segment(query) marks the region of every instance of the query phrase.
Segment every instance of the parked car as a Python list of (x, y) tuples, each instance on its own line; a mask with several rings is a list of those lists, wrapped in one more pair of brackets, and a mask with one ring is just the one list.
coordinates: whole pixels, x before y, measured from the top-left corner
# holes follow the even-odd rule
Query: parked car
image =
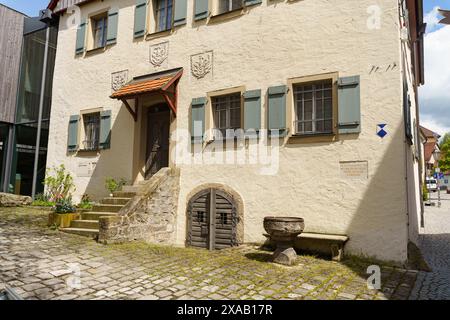
[(437, 184), (437, 180), (432, 178), (427, 178), (426, 181), (426, 186), (429, 191), (436, 192), (438, 189)]

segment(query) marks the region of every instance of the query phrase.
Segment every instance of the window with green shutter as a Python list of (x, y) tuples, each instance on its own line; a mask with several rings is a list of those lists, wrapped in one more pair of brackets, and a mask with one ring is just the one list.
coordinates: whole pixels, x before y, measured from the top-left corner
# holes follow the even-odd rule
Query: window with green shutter
[(118, 22), (119, 14), (119, 10), (116, 8), (112, 8), (114, 9), (109, 10), (108, 14), (107, 27), (107, 33), (106, 44), (109, 45), (114, 44), (117, 42)]
[(245, 6), (249, 6), (259, 4), (263, 3), (262, 2), (262, 0), (244, 0), (244, 4)]
[(338, 83), (338, 122), (339, 134), (349, 134), (361, 132), (361, 112), (360, 89), (360, 76), (347, 77), (339, 78)]
[(268, 88), (268, 94), (267, 127), (270, 134), (275, 135), (277, 134), (282, 135), (286, 135), (286, 98), (287, 88), (284, 84), (280, 86), (276, 86)]
[(87, 27), (86, 19), (82, 19), (79, 26), (78, 26), (76, 38), (76, 54), (80, 54), (84, 53), (85, 49), (86, 25)]
[(187, 0), (175, 0), (174, 16), (173, 23), (174, 26), (178, 26), (186, 24), (187, 8)]
[(251, 131), (259, 132), (261, 128), (261, 90), (252, 90), (244, 92), (244, 129), (246, 132)]
[(194, 20), (196, 21), (207, 18), (209, 14), (209, 0), (195, 0), (195, 11)]
[(68, 152), (75, 152), (78, 150), (79, 146), (78, 137), (79, 131), (78, 129), (80, 116), (78, 115), (71, 115), (70, 118), (68, 128)]
[(207, 100), (205, 96), (200, 98), (196, 98), (192, 100), (191, 109), (191, 138), (193, 143), (202, 143), (205, 130), (205, 110), (206, 102)]
[(106, 111), (101, 111), (100, 116), (100, 136), (99, 143), (100, 149), (110, 149), (111, 147), (111, 110), (104, 110)]
[(148, 5), (147, 0), (136, 0), (135, 14), (134, 29), (134, 38), (138, 38), (143, 36), (146, 34), (147, 28), (147, 15)]

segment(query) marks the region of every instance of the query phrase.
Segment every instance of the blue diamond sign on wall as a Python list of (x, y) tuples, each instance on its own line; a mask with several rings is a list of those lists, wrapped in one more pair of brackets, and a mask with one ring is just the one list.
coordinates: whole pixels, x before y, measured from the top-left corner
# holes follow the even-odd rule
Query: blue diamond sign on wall
[(380, 138), (384, 138), (388, 133), (385, 128), (388, 125), (386, 124), (378, 124), (377, 127), (377, 134)]

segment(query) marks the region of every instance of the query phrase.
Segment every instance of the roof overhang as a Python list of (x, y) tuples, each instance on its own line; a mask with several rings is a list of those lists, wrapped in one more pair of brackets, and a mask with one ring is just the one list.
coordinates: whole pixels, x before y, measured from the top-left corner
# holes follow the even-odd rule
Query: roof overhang
[[(177, 90), (178, 84), (183, 73), (183, 67), (162, 72), (154, 73), (137, 77), (134, 78), (111, 95), (110, 98), (120, 100), (123, 102), (133, 117), (136, 122), (137, 120), (137, 102), (139, 97), (150, 95), (158, 95), (162, 96), (173, 113), (176, 117), (177, 111)], [(133, 109), (127, 101), (133, 99), (135, 100), (135, 108)]]

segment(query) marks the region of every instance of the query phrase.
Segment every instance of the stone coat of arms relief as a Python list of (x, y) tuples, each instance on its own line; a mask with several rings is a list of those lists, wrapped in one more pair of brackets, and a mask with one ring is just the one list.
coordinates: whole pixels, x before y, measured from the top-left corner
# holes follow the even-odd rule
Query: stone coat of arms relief
[(212, 77), (213, 73), (213, 51), (209, 51), (207, 52), (206, 52), (194, 55), (191, 56), (191, 74), (198, 80), (203, 79), (208, 77)]
[(128, 70), (124, 70), (120, 71), (112, 73), (111, 78), (111, 87), (113, 91), (116, 91), (123, 87), (128, 81)]
[(168, 68), (169, 46), (169, 42), (163, 42), (158, 44), (150, 46), (150, 62), (154, 67), (156, 69), (164, 69)]

